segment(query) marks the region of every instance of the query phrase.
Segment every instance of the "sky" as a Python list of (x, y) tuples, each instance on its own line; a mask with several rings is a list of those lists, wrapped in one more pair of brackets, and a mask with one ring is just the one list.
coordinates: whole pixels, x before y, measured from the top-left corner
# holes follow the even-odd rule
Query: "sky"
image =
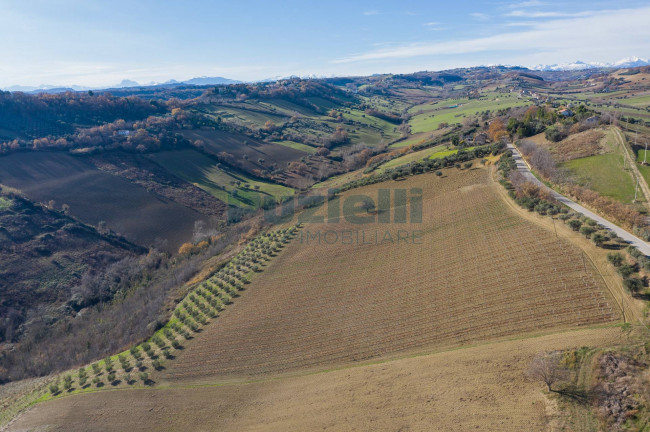
[(246, 81), (293, 75), (337, 76), (382, 73), (401, 73), (495, 64), (529, 66), (570, 62), (614, 62), (630, 56), (650, 58), (650, 5), (647, 1), (546, 1), (542, 0), (498, 1), (431, 0), (369, 1), (339, 0), (262, 1), (152, 0), (0, 0), (0, 88), (16, 85), (37, 86), (44, 84), (57, 85), (110, 86), (127, 79), (142, 83), (184, 80), (199, 76), (220, 76)]

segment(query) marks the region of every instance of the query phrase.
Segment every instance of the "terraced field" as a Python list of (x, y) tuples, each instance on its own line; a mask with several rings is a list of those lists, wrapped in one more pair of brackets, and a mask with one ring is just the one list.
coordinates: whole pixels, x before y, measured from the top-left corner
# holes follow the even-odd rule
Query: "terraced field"
[[(581, 251), (552, 233), (522, 219), (503, 202), (484, 167), (468, 171), (446, 170), (443, 179), (430, 174), (354, 190), (348, 193), (374, 196), (380, 188), (423, 188), (423, 223), (354, 225), (346, 222), (331, 224), (305, 224), (301, 234), (265, 272), (264, 276), (253, 281), (236, 304), (193, 340), (159, 379), (170, 383), (211, 382), (331, 368), (360, 361), (446, 347), (452, 347), (509, 336), (564, 329), (615, 321), (620, 318), (615, 303), (591, 266), (583, 261)], [(332, 233), (365, 231), (367, 244), (345, 244)], [(421, 231), (420, 243), (397, 241), (398, 231)], [(382, 239), (388, 231), (394, 242), (371, 242), (376, 231)], [(306, 235), (320, 231), (322, 236), (319, 243)]]

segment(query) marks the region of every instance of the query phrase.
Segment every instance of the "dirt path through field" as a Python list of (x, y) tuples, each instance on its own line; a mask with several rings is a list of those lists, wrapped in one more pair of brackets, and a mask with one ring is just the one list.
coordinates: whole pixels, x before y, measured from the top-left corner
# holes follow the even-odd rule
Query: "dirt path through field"
[(640, 188), (645, 198), (646, 206), (650, 206), (650, 189), (645, 179), (641, 174), (636, 164), (636, 158), (631, 155), (625, 139), (618, 127), (613, 128), (615, 135), (625, 154), (628, 164), (634, 173), (634, 177), (638, 182)]

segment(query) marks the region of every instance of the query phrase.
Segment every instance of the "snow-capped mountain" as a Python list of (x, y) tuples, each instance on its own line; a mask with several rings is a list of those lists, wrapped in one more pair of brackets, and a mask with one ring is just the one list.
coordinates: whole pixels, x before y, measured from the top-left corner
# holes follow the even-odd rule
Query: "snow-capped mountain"
[(542, 71), (570, 71), (583, 70), (597, 68), (626, 68), (650, 65), (650, 61), (649, 60), (636, 57), (629, 57), (612, 63), (596, 62), (588, 62), (578, 61), (571, 63), (566, 63), (546, 65), (538, 64), (530, 69)]

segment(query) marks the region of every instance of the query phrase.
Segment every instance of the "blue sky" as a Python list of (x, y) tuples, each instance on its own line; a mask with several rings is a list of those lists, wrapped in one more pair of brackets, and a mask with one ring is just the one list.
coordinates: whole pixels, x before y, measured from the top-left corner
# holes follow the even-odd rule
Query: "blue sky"
[(399, 73), (490, 64), (533, 65), (576, 61), (613, 62), (629, 56), (650, 57), (650, 6), (647, 1), (498, 1), (308, 1), (214, 1), (186, 0), (182, 1), (0, 0), (0, 86), (41, 84), (103, 86), (129, 79), (143, 83), (173, 79), (182, 80), (197, 76), (221, 76), (244, 80), (252, 80), (291, 75), (365, 75), (375, 73)]

